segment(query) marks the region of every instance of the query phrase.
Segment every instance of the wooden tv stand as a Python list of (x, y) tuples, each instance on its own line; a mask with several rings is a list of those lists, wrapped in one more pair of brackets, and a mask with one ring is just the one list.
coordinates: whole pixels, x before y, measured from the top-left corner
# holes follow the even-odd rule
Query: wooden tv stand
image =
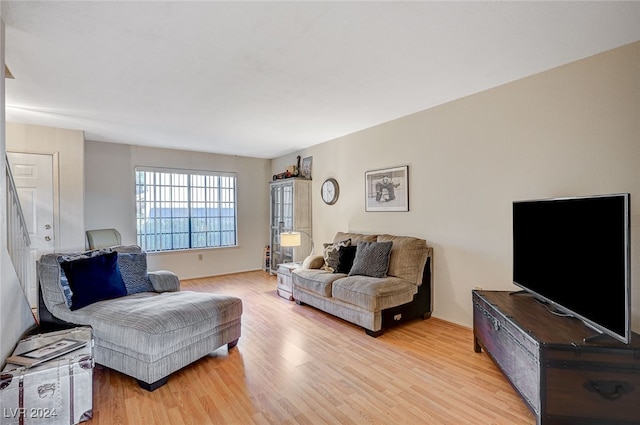
[(640, 335), (633, 333), (631, 344), (627, 345), (608, 337), (598, 338), (596, 342), (586, 343), (582, 340), (596, 333), (577, 319), (552, 315), (545, 306), (527, 294), (513, 294), (503, 291), (484, 291), (473, 291), (474, 330), (475, 350), (478, 354), (483, 348), (495, 362), (535, 415), (538, 425), (640, 425)]

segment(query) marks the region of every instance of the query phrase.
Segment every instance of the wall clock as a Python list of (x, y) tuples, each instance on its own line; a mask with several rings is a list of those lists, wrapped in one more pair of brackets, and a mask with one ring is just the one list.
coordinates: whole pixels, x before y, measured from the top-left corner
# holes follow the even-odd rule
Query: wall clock
[(327, 178), (323, 183), (321, 189), (321, 195), (323, 200), (326, 204), (331, 205), (335, 204), (338, 198), (339, 194), (339, 189), (338, 182), (333, 178)]

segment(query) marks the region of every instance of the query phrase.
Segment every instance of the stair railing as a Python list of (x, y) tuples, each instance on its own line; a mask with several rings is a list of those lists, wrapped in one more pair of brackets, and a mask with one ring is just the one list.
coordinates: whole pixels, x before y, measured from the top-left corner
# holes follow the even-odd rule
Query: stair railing
[(28, 278), (35, 272), (35, 265), (31, 259), (29, 246), (31, 242), (15, 184), (11, 171), (8, 159), (5, 154), (6, 169), (7, 205), (7, 246), (15, 271), (26, 295), (27, 290), (25, 286)]

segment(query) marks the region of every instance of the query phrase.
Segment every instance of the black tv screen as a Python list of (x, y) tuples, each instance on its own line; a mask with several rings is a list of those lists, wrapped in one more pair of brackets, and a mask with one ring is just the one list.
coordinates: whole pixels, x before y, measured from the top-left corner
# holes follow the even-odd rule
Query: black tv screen
[(513, 280), (515, 284), (562, 311), (583, 320), (586, 324), (599, 332), (607, 334), (625, 343), (629, 343), (631, 332), (630, 293), (630, 218), (629, 193), (586, 197), (520, 201), (513, 202)]

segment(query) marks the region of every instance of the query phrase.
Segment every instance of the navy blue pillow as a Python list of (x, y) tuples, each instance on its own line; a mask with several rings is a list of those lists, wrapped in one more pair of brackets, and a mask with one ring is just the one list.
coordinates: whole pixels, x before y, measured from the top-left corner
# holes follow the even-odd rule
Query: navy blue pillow
[(76, 310), (91, 304), (102, 300), (111, 299), (127, 295), (126, 288), (117, 263), (117, 252), (113, 252), (91, 258), (79, 259), (72, 261), (65, 261), (60, 264), (65, 273), (72, 291), (72, 302), (70, 308), (72, 310)]
[(344, 246), (339, 248), (338, 263), (334, 273), (341, 273), (348, 274), (352, 267), (356, 253), (357, 249), (357, 245), (352, 245), (350, 246)]
[[(81, 253), (64, 254), (57, 257), (58, 263), (60, 264), (65, 261), (74, 261), (78, 259), (88, 258), (93, 257), (107, 253), (112, 252), (112, 248), (104, 248), (99, 250), (94, 250)], [(60, 272), (60, 280), (59, 282), (65, 298), (65, 302), (68, 308), (70, 308), (72, 304), (72, 292), (67, 278), (63, 268)]]

